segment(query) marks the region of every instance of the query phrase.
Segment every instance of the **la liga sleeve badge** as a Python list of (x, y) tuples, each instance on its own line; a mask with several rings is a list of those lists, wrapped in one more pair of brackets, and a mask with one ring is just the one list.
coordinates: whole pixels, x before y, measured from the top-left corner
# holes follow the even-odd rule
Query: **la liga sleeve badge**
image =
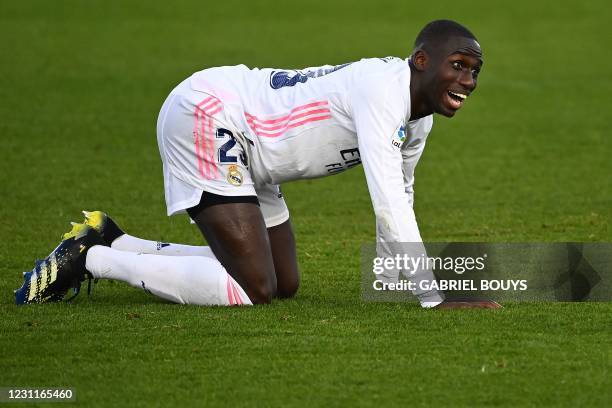
[(401, 122), (395, 131), (393, 137), (391, 141), (392, 145), (397, 148), (400, 149), (406, 139), (406, 127), (404, 122)]

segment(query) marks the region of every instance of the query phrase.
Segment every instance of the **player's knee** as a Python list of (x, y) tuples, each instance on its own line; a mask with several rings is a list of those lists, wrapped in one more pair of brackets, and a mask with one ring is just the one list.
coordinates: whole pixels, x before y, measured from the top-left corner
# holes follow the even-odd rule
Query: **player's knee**
[(276, 281), (271, 279), (263, 280), (254, 283), (249, 286), (248, 294), (250, 299), (253, 304), (269, 304), (275, 296), (277, 290), (276, 285)]
[(275, 294), (274, 290), (267, 286), (262, 286), (264, 287), (259, 287), (251, 289), (249, 296), (253, 304), (270, 304)]
[(279, 298), (290, 298), (294, 297), (297, 293), (300, 285), (299, 277), (288, 281), (278, 282), (278, 285), (276, 295)]

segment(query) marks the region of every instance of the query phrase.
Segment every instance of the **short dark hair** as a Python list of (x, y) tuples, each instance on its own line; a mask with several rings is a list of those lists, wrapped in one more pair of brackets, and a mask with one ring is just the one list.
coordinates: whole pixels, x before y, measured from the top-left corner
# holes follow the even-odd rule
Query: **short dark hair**
[(464, 26), (454, 21), (442, 19), (440, 20), (436, 20), (429, 23), (420, 31), (415, 41), (415, 47), (425, 46), (428, 44), (437, 44), (442, 40), (446, 40), (447, 38), (456, 36), (469, 38), (469, 39), (477, 40), (473, 33)]

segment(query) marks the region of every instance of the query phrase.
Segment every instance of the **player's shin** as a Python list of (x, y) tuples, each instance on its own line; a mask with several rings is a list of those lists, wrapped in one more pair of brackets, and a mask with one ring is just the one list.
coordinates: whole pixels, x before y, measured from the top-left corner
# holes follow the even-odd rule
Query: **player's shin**
[(95, 278), (120, 280), (167, 300), (182, 304), (207, 305), (251, 305), (252, 303), (242, 288), (234, 280), (217, 260), (205, 257), (191, 256), (182, 257), (132, 253), (101, 246), (95, 246), (87, 252), (86, 268)]

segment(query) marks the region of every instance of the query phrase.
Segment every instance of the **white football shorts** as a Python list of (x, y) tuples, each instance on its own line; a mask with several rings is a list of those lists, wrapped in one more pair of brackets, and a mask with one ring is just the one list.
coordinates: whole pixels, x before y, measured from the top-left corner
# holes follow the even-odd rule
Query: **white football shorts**
[(162, 106), (157, 123), (157, 139), (163, 166), (165, 196), (168, 216), (184, 213), (186, 209), (196, 206), (200, 202), (203, 191), (224, 196), (257, 196), (267, 228), (278, 225), (288, 220), (289, 212), (278, 185), (255, 182), (249, 170), (250, 142), (244, 136), (242, 132), (233, 125), (231, 114), (220, 99), (210, 94), (191, 89), (189, 78), (177, 86), (170, 94)]

